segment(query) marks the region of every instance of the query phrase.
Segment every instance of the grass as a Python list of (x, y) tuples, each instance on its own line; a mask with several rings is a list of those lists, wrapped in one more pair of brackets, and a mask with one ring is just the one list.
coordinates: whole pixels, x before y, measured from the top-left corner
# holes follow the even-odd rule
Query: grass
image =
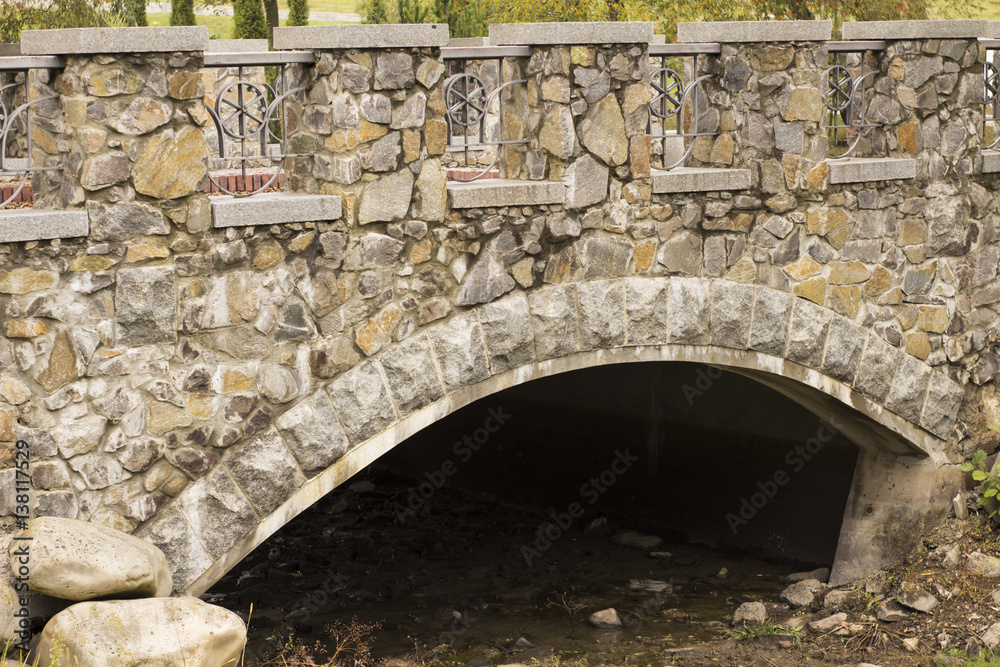
[[(233, 17), (224, 15), (196, 15), (195, 19), (196, 25), (208, 27), (210, 38), (215, 39), (226, 39), (231, 38), (233, 27)], [(164, 13), (148, 13), (147, 20), (150, 26), (168, 26), (170, 21), (170, 14)], [(334, 22), (316, 21), (310, 20), (309, 25), (328, 25)]]
[(798, 627), (792, 627), (788, 628), (780, 626), (773, 619), (769, 619), (760, 624), (751, 626), (744, 629), (735, 631), (725, 637), (728, 639), (734, 639), (741, 642), (752, 640), (764, 635), (786, 635), (791, 637), (794, 643), (799, 643), (803, 634), (803, 630)]

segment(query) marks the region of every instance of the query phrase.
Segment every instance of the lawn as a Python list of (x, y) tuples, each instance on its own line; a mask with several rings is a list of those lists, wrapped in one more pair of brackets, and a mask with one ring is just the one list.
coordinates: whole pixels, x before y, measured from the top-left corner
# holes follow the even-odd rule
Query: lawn
[[(350, 13), (357, 13), (355, 0), (309, 0), (309, 5), (310, 11), (321, 12)], [(278, 0), (278, 5), (280, 9), (288, 9), (288, 0)]]

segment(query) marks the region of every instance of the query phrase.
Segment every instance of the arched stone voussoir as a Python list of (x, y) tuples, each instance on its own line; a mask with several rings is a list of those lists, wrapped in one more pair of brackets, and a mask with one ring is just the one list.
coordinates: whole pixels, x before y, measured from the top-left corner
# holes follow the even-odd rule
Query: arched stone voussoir
[[(227, 452), (222, 464), (189, 487), (141, 532), (167, 552), (178, 588), (198, 595), (291, 518), (414, 433), (474, 401), (531, 380), (573, 370), (618, 363), (676, 361), (708, 364), (745, 374), (786, 395), (830, 421), (849, 438), (868, 451), (918, 456), (941, 462), (947, 459), (947, 441), (963, 398), (961, 386), (849, 320), (811, 302), (769, 288), (717, 279), (678, 277), (631, 277), (545, 286), (527, 293), (516, 292), (458, 313), (362, 361), (276, 418), (273, 426), (241, 447)], [(186, 526), (162, 525), (180, 519)]]

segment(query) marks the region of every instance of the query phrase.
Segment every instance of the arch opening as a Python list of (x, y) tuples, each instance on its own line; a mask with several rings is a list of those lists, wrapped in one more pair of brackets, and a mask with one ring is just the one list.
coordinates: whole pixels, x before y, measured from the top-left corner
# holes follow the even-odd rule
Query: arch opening
[[(317, 604), (314, 590), (288, 596), (290, 607), (276, 615), (302, 620), (308, 637), (330, 622), (358, 615), (365, 621), (385, 621), (379, 648), (386, 655), (405, 650), (403, 636), (412, 632), (422, 646), (442, 641), (470, 650), (490, 639), (524, 632), (523, 612), (532, 618), (530, 640), (536, 643), (566, 642), (559, 649), (598, 650), (571, 627), (552, 601), (616, 606), (629, 620), (628, 634), (665, 636), (677, 631), (660, 612), (671, 608), (680, 619), (696, 604), (715, 623), (726, 621), (733, 611), (728, 597), (755, 591), (777, 599), (783, 574), (814, 566), (831, 566), (859, 449), (806, 409), (745, 376), (691, 363), (645, 363), (590, 368), (531, 381), (482, 398), (415, 433), (292, 522), (254, 554), (222, 581), (216, 602), (246, 601), (246, 583), (268, 589), (264, 552), (307, 568), (317, 587), (331, 587)], [(615, 545), (617, 529), (632, 529), (667, 539), (656, 549), (673, 555), (650, 560), (649, 551)], [(628, 590), (630, 577), (677, 582), (676, 595), (638, 595)], [(716, 638), (707, 626), (687, 630), (680, 644)], [(447, 622), (443, 609), (474, 620), (469, 626)], [(701, 585), (708, 579), (722, 598), (714, 605)], [(536, 539), (555, 524), (559, 535), (542, 543)], [(323, 549), (319, 564), (310, 566), (309, 549)], [(326, 541), (331, 524), (345, 542)], [(607, 533), (593, 526), (602, 517), (607, 521)], [(724, 567), (732, 574), (727, 580), (715, 576)], [(642, 612), (642, 605), (656, 605), (656, 613)], [(744, 518), (734, 525), (727, 515)], [(754, 511), (742, 511), (741, 499)]]

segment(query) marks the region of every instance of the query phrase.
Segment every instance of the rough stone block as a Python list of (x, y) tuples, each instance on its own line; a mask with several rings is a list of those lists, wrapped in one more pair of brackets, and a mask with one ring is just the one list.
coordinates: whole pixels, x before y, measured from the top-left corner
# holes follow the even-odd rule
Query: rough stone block
[(627, 328), (627, 344), (632, 346), (647, 345), (660, 345), (669, 343), (669, 289), (670, 279), (662, 278), (630, 278), (625, 280), (625, 304)]
[(712, 295), (711, 306), (711, 344), (736, 349), (745, 349), (748, 345), (755, 295), (754, 286), (728, 281), (712, 281), (711, 286)]
[(365, 441), (383, 431), (395, 422), (397, 418), (389, 393), (378, 367), (373, 362), (368, 361), (346, 372), (331, 383), (327, 389), (335, 408), (340, 416), (345, 429), (352, 443), (357, 444)]
[(580, 322), (580, 342), (582, 350), (608, 349), (624, 345), (625, 339), (625, 300), (624, 286), (620, 280), (584, 282), (577, 284), (577, 294)]
[(326, 393), (318, 390), (312, 397), (299, 403), (277, 418), (275, 424), (302, 470), (308, 474), (326, 469), (344, 455), (351, 446)]
[(827, 340), (827, 347), (823, 360), (821, 370), (828, 375), (853, 386), (867, 335), (867, 332), (849, 319), (835, 314), (830, 323), (829, 334)]
[(172, 266), (123, 269), (118, 272), (115, 297), (117, 333), (116, 340), (119, 346), (135, 346), (175, 342), (177, 337), (175, 319), (176, 297), (174, 282), (174, 271)]
[(188, 487), (175, 502), (210, 554), (218, 559), (258, 525), (258, 520), (253, 508), (229, 473), (225, 466), (218, 466), (209, 473)]
[(669, 330), (670, 342), (684, 344), (706, 344), (709, 339), (710, 305), (711, 297), (708, 280), (695, 278), (673, 278), (669, 285), (669, 308), (671, 319)]
[(485, 340), (492, 372), (496, 374), (519, 367), (534, 361), (534, 342), (530, 311), (527, 297), (519, 292), (477, 308)]
[(855, 389), (878, 403), (883, 402), (888, 394), (902, 353), (896, 348), (887, 343), (874, 333), (870, 333), (861, 360), (855, 383)]
[(939, 437), (945, 439), (951, 435), (960, 408), (964, 399), (965, 390), (961, 385), (953, 381), (943, 374), (935, 371), (931, 377), (929, 388), (920, 421), (921, 426)]
[(785, 355), (787, 359), (815, 369), (820, 368), (829, 327), (833, 312), (804, 299), (795, 299), (789, 326), (787, 351)]
[(905, 353), (900, 355), (901, 359), (891, 388), (885, 402), (885, 407), (900, 416), (914, 423), (919, 423), (932, 371), (928, 366), (911, 355)]
[(262, 516), (266, 516), (272, 513), (305, 483), (305, 478), (288, 448), (275, 427), (271, 427), (227, 457), (225, 464), (250, 501)]
[(172, 578), (175, 592), (183, 591), (213, 564), (213, 558), (205, 549), (191, 526), (185, 518), (176, 504), (163, 509), (135, 534), (156, 546), (164, 553), (171, 568)]
[(453, 392), (462, 387), (477, 383), (489, 377), (490, 371), (482, 327), (473, 313), (464, 313), (455, 316), (443, 323), (428, 329), (428, 335), (435, 355), (438, 361), (447, 391)]
[(379, 357), (392, 397), (400, 416), (404, 417), (444, 397), (444, 387), (438, 374), (428, 338), (422, 334), (408, 339), (383, 352)]
[(569, 355), (579, 350), (579, 331), (577, 318), (576, 299), (574, 287), (570, 285), (551, 286), (529, 293), (528, 298), (537, 358), (541, 360)]

